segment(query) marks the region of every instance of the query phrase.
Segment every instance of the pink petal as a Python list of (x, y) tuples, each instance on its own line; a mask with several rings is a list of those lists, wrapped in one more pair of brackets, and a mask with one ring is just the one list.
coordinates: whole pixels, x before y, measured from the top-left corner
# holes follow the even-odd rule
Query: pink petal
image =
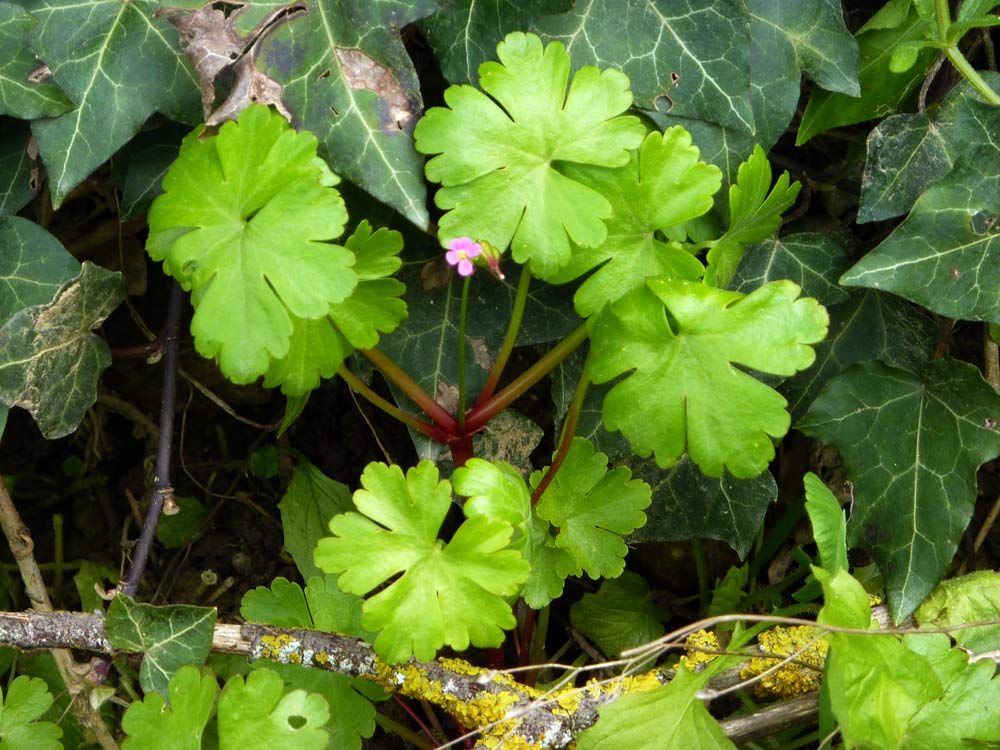
[(474, 267), (472, 263), (467, 259), (462, 259), (458, 264), (458, 272), (460, 276), (467, 277), (472, 275), (474, 271)]
[(462, 256), (457, 249), (452, 249), (446, 252), (446, 260), (449, 265), (454, 266), (458, 265), (462, 258)]

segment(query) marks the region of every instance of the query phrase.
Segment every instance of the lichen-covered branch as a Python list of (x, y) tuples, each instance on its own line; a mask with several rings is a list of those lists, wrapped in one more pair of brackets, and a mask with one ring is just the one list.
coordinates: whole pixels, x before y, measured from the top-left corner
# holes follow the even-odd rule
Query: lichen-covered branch
[[(571, 743), (580, 732), (597, 722), (598, 709), (629, 693), (653, 689), (668, 681), (670, 673), (660, 670), (548, 693), (516, 682), (510, 674), (476, 667), (462, 660), (443, 658), (428, 663), (414, 659), (396, 666), (380, 661), (369, 644), (354, 638), (326, 632), (280, 628), (246, 622), (242, 625), (216, 624), (212, 651), (242, 655), (251, 661), (263, 659), (279, 663), (290, 663), (368, 679), (396, 694), (428, 701), (451, 714), (464, 728), (480, 731), (478, 747), (509, 750), (559, 748)], [(106, 637), (102, 615), (61, 612), (0, 612), (0, 644), (21, 649), (68, 648), (108, 654), (114, 652)], [(729, 736), (744, 741), (816, 719), (816, 700), (808, 697), (774, 705), (753, 715), (722, 723)]]

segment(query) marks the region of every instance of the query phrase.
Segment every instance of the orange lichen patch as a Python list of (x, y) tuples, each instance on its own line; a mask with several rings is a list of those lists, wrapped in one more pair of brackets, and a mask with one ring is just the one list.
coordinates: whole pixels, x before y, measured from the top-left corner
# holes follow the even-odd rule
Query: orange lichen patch
[(816, 629), (808, 626), (785, 628), (778, 626), (758, 636), (759, 650), (769, 656), (753, 658), (741, 671), (741, 679), (747, 679), (760, 675), (771, 669), (784, 657), (795, 655), (795, 660), (783, 665), (764, 677), (754, 685), (754, 691), (760, 696), (774, 696), (784, 698), (799, 696), (819, 689), (824, 662), (828, 647), (827, 642), (817, 635)]
[(715, 632), (702, 629), (690, 634), (685, 642), (688, 649), (687, 653), (679, 659), (691, 672), (699, 672), (704, 669), (707, 664), (717, 658), (717, 654), (706, 653), (706, 651), (717, 651), (722, 648)]

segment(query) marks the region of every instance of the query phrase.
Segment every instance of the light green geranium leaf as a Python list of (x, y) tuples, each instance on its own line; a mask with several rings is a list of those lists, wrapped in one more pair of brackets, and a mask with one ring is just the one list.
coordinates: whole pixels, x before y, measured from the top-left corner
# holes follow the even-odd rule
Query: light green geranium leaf
[[(80, 267), (79, 274), (62, 285), (48, 302), (18, 309), (0, 328), (0, 405), (22, 407), (31, 413), (43, 435), (50, 439), (64, 436), (74, 431), (96, 399), (97, 379), (111, 361), (107, 344), (93, 332), (125, 297), (121, 274), (106, 270), (87, 261)], [(36, 251), (48, 254), (58, 242), (41, 228), (18, 219), (17, 242), (24, 243), (20, 255), (16, 247), (0, 248), (2, 256), (26, 258)], [(68, 262), (57, 260), (50, 276), (38, 269), (45, 292), (68, 270)], [(7, 307), (6, 299), (0, 307)]]
[(73, 105), (62, 90), (52, 80), (33, 81), (30, 75), (40, 67), (39, 61), (28, 45), (31, 32), (37, 21), (28, 11), (16, 4), (4, 2), (0, 4), (0, 114), (30, 120), (37, 118), (58, 116), (72, 109)]
[(359, 596), (344, 592), (337, 586), (336, 578), (330, 575), (318, 576), (309, 577), (305, 590), (305, 595), (312, 619), (312, 627), (322, 631), (341, 633), (371, 642), (378, 634), (366, 629), (362, 625), (362, 611), (364, 600)]
[[(956, 578), (941, 581), (924, 603), (913, 614), (920, 626), (944, 627), (980, 621), (1000, 619), (1000, 577), (993, 571), (984, 570)], [(955, 630), (951, 634), (958, 644), (976, 653), (1000, 650), (1000, 625), (989, 625), (981, 627)]]
[(585, 67), (577, 72), (568, 90), (570, 59), (561, 43), (550, 43), (545, 49), (537, 35), (510, 33), (496, 49), (501, 62), (484, 63), (480, 68), (481, 91), (469, 86), (451, 86), (445, 93), (446, 108), (431, 108), (414, 130), (418, 151), (437, 155), (426, 164), (427, 178), (443, 185), (436, 195), (436, 204), (447, 211), (438, 224), (443, 245), (460, 235), (486, 240), (502, 250), (511, 245), (516, 262), (532, 261), (532, 271), (545, 279), (571, 260), (570, 240), (586, 248), (603, 243), (608, 233), (603, 220), (612, 217), (611, 205), (600, 194), (554, 169), (553, 161), (613, 167), (628, 163), (628, 150), (640, 146), (645, 132), (638, 118), (622, 115), (632, 103), (627, 77), (619, 71)]
[(800, 182), (790, 183), (788, 172), (784, 172), (772, 186), (772, 171), (766, 153), (757, 145), (751, 155), (739, 168), (736, 183), (729, 187), (729, 223), (725, 234), (711, 245), (706, 258), (708, 264), (705, 276), (705, 283), (713, 286), (726, 287), (733, 276), (748, 244), (765, 240), (775, 233), (781, 225), (781, 214), (793, 204), (801, 188)]
[(470, 645), (497, 646), (503, 639), (502, 629), (512, 628), (516, 622), (505, 598), (518, 593), (530, 570), (520, 553), (506, 549), (513, 530), (509, 523), (480, 516), (468, 517), (447, 544), (437, 536), (451, 503), (450, 483), (440, 480), (436, 467), (424, 460), (404, 476), (400, 467), (370, 463), (361, 478), (362, 488), (353, 497), (359, 512), (339, 515), (329, 523), (334, 536), (320, 540), (314, 558), (319, 567), (329, 573), (341, 573), (338, 584), (345, 591), (363, 596), (400, 573), (398, 579), (364, 602), (364, 627), (381, 631), (373, 644), (380, 657), (395, 664), (412, 656), (429, 660), (444, 644), (460, 650)]
[(285, 548), (291, 556), (304, 580), (321, 573), (313, 560), (313, 554), (317, 541), (326, 535), (329, 521), (336, 515), (354, 509), (350, 491), (347, 486), (328, 477), (303, 456), (298, 456), (288, 488), (278, 506), (281, 516)]
[(473, 457), (461, 468), (455, 470), (452, 481), (456, 493), (467, 498), (464, 508), (467, 515), (482, 515), (503, 521), (523, 530), (531, 516), (530, 494), (523, 478), (511, 465), (504, 462), (492, 462)]
[(156, 691), (166, 697), (170, 680), (183, 665), (201, 665), (207, 657), (211, 646), (216, 618), (216, 608), (183, 605), (157, 606), (139, 603), (119, 594), (109, 606), (106, 621), (106, 637), (115, 649), (144, 654), (140, 674), (140, 683), (145, 691)]
[(847, 550), (846, 517), (838, 501), (826, 485), (816, 474), (809, 472), (804, 478), (806, 500), (805, 505), (812, 527), (822, 566), (831, 575), (842, 569), (848, 570)]
[(555, 531), (548, 522), (533, 514), (529, 528), (528, 539), (524, 554), (531, 566), (531, 570), (522, 590), (522, 595), (526, 603), (534, 609), (541, 609), (562, 595), (566, 578), (571, 575), (578, 574), (580, 570), (579, 564), (569, 549), (557, 545), (554, 535)]
[(59, 741), (63, 733), (56, 724), (46, 721), (35, 721), (53, 704), (53, 697), (42, 679), (22, 675), (16, 678), (9, 686), (5, 696), (0, 692), (3, 702), (0, 706), (0, 746), (16, 749), (22, 748), (34, 750), (62, 750), (63, 744)]
[(341, 302), (331, 304), (327, 317), (309, 321), (292, 315), (293, 329), (288, 353), (284, 358), (272, 360), (265, 379), (265, 386), (272, 387), (280, 385), (283, 393), (293, 396), (302, 395), (318, 387), (321, 378), (331, 378), (355, 347), (370, 348), (378, 344), (381, 333), (392, 332), (407, 315), (406, 303), (400, 298), (406, 287), (397, 280), (384, 277), (395, 272), (401, 264), (398, 254), (402, 248), (402, 237), (398, 232), (382, 229), (373, 232), (367, 221), (363, 221), (344, 244), (355, 256), (356, 263), (353, 270), (359, 280), (351, 295)]
[(713, 671), (711, 668), (695, 674), (680, 666), (674, 679), (668, 684), (650, 691), (627, 695), (599, 709), (599, 719), (596, 724), (580, 733), (577, 738), (577, 750), (658, 750), (662, 748), (698, 748), (702, 750), (735, 750), (735, 745), (729, 741), (717, 720), (713, 718), (697, 694), (706, 684)]
[(315, 136), (293, 131), (283, 117), (262, 106), (250, 106), (237, 121), (224, 124), (216, 136), (201, 140), (201, 127), (186, 138), (177, 159), (164, 179), (164, 194), (157, 198), (149, 212), (150, 232), (146, 247), (152, 258), (164, 261), (164, 269), (190, 291), (196, 312), (190, 326), (200, 354), (218, 359), (222, 372), (235, 383), (249, 383), (266, 372), (270, 360), (288, 355), (293, 328), (292, 316), (307, 319), (324, 318), (331, 304), (345, 300), (357, 283), (352, 252), (326, 242), (341, 235), (346, 217), (343, 200), (332, 186), (339, 180), (316, 154)]
[(802, 145), (816, 135), (831, 129), (885, 116), (901, 109), (912, 99), (924, 78), (924, 73), (935, 57), (935, 49), (925, 48), (919, 51), (915, 63), (905, 71), (897, 73), (890, 70), (891, 52), (896, 46), (922, 40), (932, 22), (922, 19), (910, 3), (889, 2), (857, 32), (856, 37), (860, 53), (858, 78), (860, 83), (860, 97), (821, 89), (814, 90), (808, 102), (797, 134), (796, 145)]
[(607, 657), (618, 658), (623, 651), (648, 643), (660, 637), (665, 631), (661, 620), (669, 618), (669, 612), (654, 603), (647, 583), (642, 577), (630, 571), (625, 571), (620, 578), (604, 581), (596, 594), (585, 594), (581, 600), (573, 604), (570, 611), (570, 616), (572, 627), (591, 640)]
[(324, 726), (331, 715), (326, 700), (320, 695), (300, 690), (285, 693), (283, 679), (271, 669), (260, 669), (250, 673), (245, 680), (240, 676), (233, 676), (226, 684), (219, 698), (218, 713), (219, 750), (243, 750), (254, 747), (266, 747), (270, 750), (326, 750), (329, 738)]
[(199, 88), (191, 66), (179, 43), (177, 31), (167, 18), (158, 14), (158, 0), (134, 0), (126, 6), (109, 3), (80, 3), (64, 0), (49, 2), (34, 0), (24, 4), (38, 22), (30, 34), (31, 51), (51, 70), (52, 79), (77, 107), (61, 115), (33, 120), (32, 130), (47, 171), (53, 206), (58, 207), (74, 188), (132, 138), (155, 112), (193, 125), (200, 118)]
[(240, 614), (245, 621), (263, 623), (286, 628), (310, 628), (313, 623), (303, 590), (300, 585), (281, 577), (272, 580), (270, 587), (259, 586), (245, 593), (241, 599)]
[(885, 578), (889, 604), (897, 622), (908, 616), (922, 603), (947, 570), (972, 513), (976, 498), (976, 472), (980, 465), (1000, 455), (1000, 435), (996, 428), (1000, 413), (1000, 397), (973, 365), (952, 360), (934, 360), (915, 373), (874, 362), (859, 363), (830, 381), (796, 428), (839, 449), (854, 489), (854, 506), (848, 526), (848, 542), (871, 553)]
[(970, 102), (968, 116), (978, 119), (983, 146), (958, 160), (953, 169), (918, 198), (906, 220), (886, 239), (841, 277), (841, 284), (882, 289), (907, 298), (939, 314), (960, 319), (1000, 322), (1000, 303), (994, 291), (1000, 279), (997, 269), (1000, 256), (1000, 153), (989, 140), (1000, 128), (1000, 109), (983, 104), (978, 106)]
[(738, 364), (766, 373), (789, 375), (812, 364), (815, 355), (810, 345), (824, 339), (828, 320), (826, 312), (813, 298), (799, 298), (800, 287), (789, 281), (771, 282), (747, 296), (686, 281), (650, 279), (646, 286), (612, 304), (597, 318), (592, 330), (593, 357), (588, 370), (594, 382), (602, 383), (634, 370), (606, 394), (603, 410), (605, 427), (623, 432), (638, 456), (646, 457), (653, 451), (660, 467), (673, 466), (685, 450), (706, 476), (720, 477), (726, 467), (737, 478), (750, 478), (762, 472), (775, 454), (771, 439), (783, 437), (791, 424), (783, 397), (734, 365)]
[[(576, 575), (585, 572), (592, 578), (617, 577), (624, 569), (624, 559), (628, 549), (622, 537), (642, 526), (647, 519), (642, 510), (649, 506), (651, 495), (649, 486), (644, 481), (632, 479), (630, 470), (622, 466), (608, 472), (608, 456), (596, 451), (588, 441), (582, 438), (574, 438), (569, 451), (551, 483), (545, 490), (536, 508), (538, 515), (558, 529), (556, 545), (570, 553), (577, 566)], [(536, 488), (549, 469), (532, 473), (531, 486)]]
[(215, 700), (219, 690), (215, 679), (212, 675), (201, 676), (198, 669), (192, 666), (183, 666), (170, 680), (168, 689), (170, 700), (169, 706), (165, 705), (165, 698), (157, 692), (148, 692), (141, 701), (133, 701), (122, 719), (122, 728), (127, 736), (122, 745), (123, 750), (201, 750), (203, 733), (214, 712)]
[(634, 152), (628, 165), (614, 169), (569, 164), (564, 170), (567, 175), (594, 189), (610, 201), (614, 213), (607, 223), (607, 240), (592, 249), (576, 249), (571, 262), (550, 281), (558, 283), (575, 278), (596, 267), (601, 266), (577, 291), (574, 298), (576, 311), (585, 318), (600, 311), (605, 304), (642, 285), (647, 277), (665, 275), (690, 280), (698, 280), (705, 270), (700, 262), (677, 243), (661, 241), (655, 233), (701, 216), (710, 209), (721, 182), (721, 170), (698, 160), (700, 150), (692, 145), (690, 133), (681, 127), (672, 127), (662, 134), (655, 132), (648, 135), (639, 152)]

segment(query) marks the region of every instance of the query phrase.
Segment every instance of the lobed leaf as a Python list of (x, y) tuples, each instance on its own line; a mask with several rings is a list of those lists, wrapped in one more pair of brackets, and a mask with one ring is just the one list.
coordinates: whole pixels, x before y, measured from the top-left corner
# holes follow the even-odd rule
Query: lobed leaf
[(218, 710), (219, 750), (245, 750), (249, 747), (266, 747), (270, 750), (326, 750), (329, 738), (324, 726), (329, 718), (329, 708), (323, 696), (300, 690), (285, 693), (283, 680), (271, 669), (259, 669), (250, 673), (245, 680), (237, 674), (226, 683), (219, 698)]
[(147, 248), (152, 258), (164, 261), (164, 270), (191, 291), (195, 314), (190, 327), (200, 354), (218, 359), (222, 372), (235, 383), (248, 383), (266, 372), (270, 361), (288, 355), (294, 318), (317, 319), (326, 315), (331, 304), (345, 300), (357, 283), (352, 252), (326, 242), (341, 235), (346, 217), (343, 201), (332, 186), (339, 180), (316, 154), (316, 138), (309, 133), (295, 133), (280, 115), (258, 105), (246, 109), (237, 121), (224, 124), (217, 135), (201, 140), (201, 127), (186, 138), (177, 159), (164, 178), (164, 192), (150, 208)]
[(775, 453), (770, 439), (783, 436), (791, 424), (783, 397), (734, 365), (739, 364), (762, 372), (789, 375), (810, 365), (815, 357), (811, 345), (826, 336), (827, 312), (812, 299), (798, 299), (800, 288), (792, 282), (772, 282), (747, 296), (684, 281), (650, 279), (646, 289), (637, 290), (614, 303), (597, 318), (592, 330), (593, 358), (588, 369), (594, 382), (601, 383), (635, 370), (606, 394), (603, 411), (605, 426), (623, 431), (637, 455), (644, 457), (654, 452), (659, 466), (672, 467), (685, 450), (707, 476), (721, 476), (725, 467), (737, 478), (753, 477), (763, 471)]
[(648, 585), (642, 577), (630, 571), (625, 571), (620, 578), (604, 581), (596, 594), (588, 593), (570, 607), (570, 618), (573, 628), (589, 639), (606, 655), (618, 659), (623, 651), (643, 645), (655, 640), (664, 634), (665, 630), (661, 621), (669, 617), (669, 612), (654, 604)]
[(570, 280), (600, 266), (577, 290), (574, 299), (576, 310), (583, 318), (599, 313), (605, 304), (644, 284), (647, 277), (663, 275), (695, 281), (705, 272), (701, 263), (678, 243), (661, 241), (655, 234), (705, 214), (712, 207), (712, 197), (722, 183), (719, 169), (698, 160), (699, 151), (691, 142), (691, 135), (681, 127), (672, 127), (662, 134), (650, 133), (625, 166), (614, 169), (589, 166), (568, 165), (563, 169), (567, 175), (596, 190), (611, 203), (613, 214), (607, 222), (608, 233), (605, 241), (591, 249), (574, 248), (573, 259), (551, 281), (555, 284)]
[(59, 726), (49, 721), (36, 721), (53, 704), (53, 697), (42, 679), (21, 675), (13, 680), (7, 688), (6, 697), (0, 692), (3, 702), (0, 706), (0, 745), (11, 748), (30, 748), (34, 750), (62, 750), (63, 745), (59, 741), (63, 734)]
[(854, 484), (854, 507), (848, 527), (849, 542), (871, 552), (884, 576), (890, 606), (897, 622), (911, 614), (945, 573), (970, 518), (976, 497), (975, 480), (977, 467), (1000, 454), (1000, 436), (995, 429), (1000, 413), (1000, 397), (971, 364), (936, 359), (915, 373), (872, 362), (858, 364), (830, 381), (797, 427), (806, 434), (836, 447), (843, 456), (848, 475)]
[(628, 150), (640, 145), (644, 129), (637, 118), (623, 115), (632, 102), (627, 79), (621, 72), (587, 67), (577, 72), (569, 88), (570, 59), (561, 43), (550, 43), (544, 50), (538, 36), (512, 32), (496, 47), (500, 62), (485, 63), (480, 69), (480, 91), (469, 86), (452, 86), (445, 93), (446, 108), (431, 108), (415, 129), (417, 150), (435, 156), (425, 166), (428, 179), (443, 184), (435, 199), (438, 206), (447, 211), (438, 224), (442, 245), (462, 235), (486, 241), (501, 249), (511, 246), (514, 259), (521, 264), (531, 260), (533, 272), (545, 279), (571, 260), (570, 240), (582, 246), (601, 245), (608, 233), (603, 221), (612, 215), (611, 206), (600, 194), (556, 170), (554, 161), (619, 167), (629, 160)]
[(122, 745), (123, 750), (201, 750), (203, 734), (209, 721), (213, 717), (218, 687), (214, 677), (210, 675), (202, 677), (195, 666), (182, 666), (171, 679), (168, 686), (169, 704), (167, 706), (164, 696), (154, 691), (148, 692), (143, 699), (132, 702), (122, 719), (122, 728), (127, 736)]
[(380, 632), (373, 645), (381, 658), (394, 663), (414, 656), (429, 660), (443, 644), (462, 650), (470, 645), (491, 646), (502, 642), (502, 628), (512, 628), (516, 622), (504, 597), (516, 595), (529, 572), (529, 566), (516, 551), (506, 549), (512, 534), (511, 524), (481, 516), (467, 517), (447, 544), (437, 537), (452, 500), (449, 482), (440, 481), (436, 467), (424, 460), (404, 476), (399, 467), (370, 463), (361, 478), (363, 488), (353, 495), (358, 511), (336, 516), (329, 525), (334, 536), (320, 540), (314, 557), (318, 566), (328, 573), (340, 573), (339, 586), (349, 593), (365, 595), (391, 577), (401, 575), (364, 603), (363, 626)]

